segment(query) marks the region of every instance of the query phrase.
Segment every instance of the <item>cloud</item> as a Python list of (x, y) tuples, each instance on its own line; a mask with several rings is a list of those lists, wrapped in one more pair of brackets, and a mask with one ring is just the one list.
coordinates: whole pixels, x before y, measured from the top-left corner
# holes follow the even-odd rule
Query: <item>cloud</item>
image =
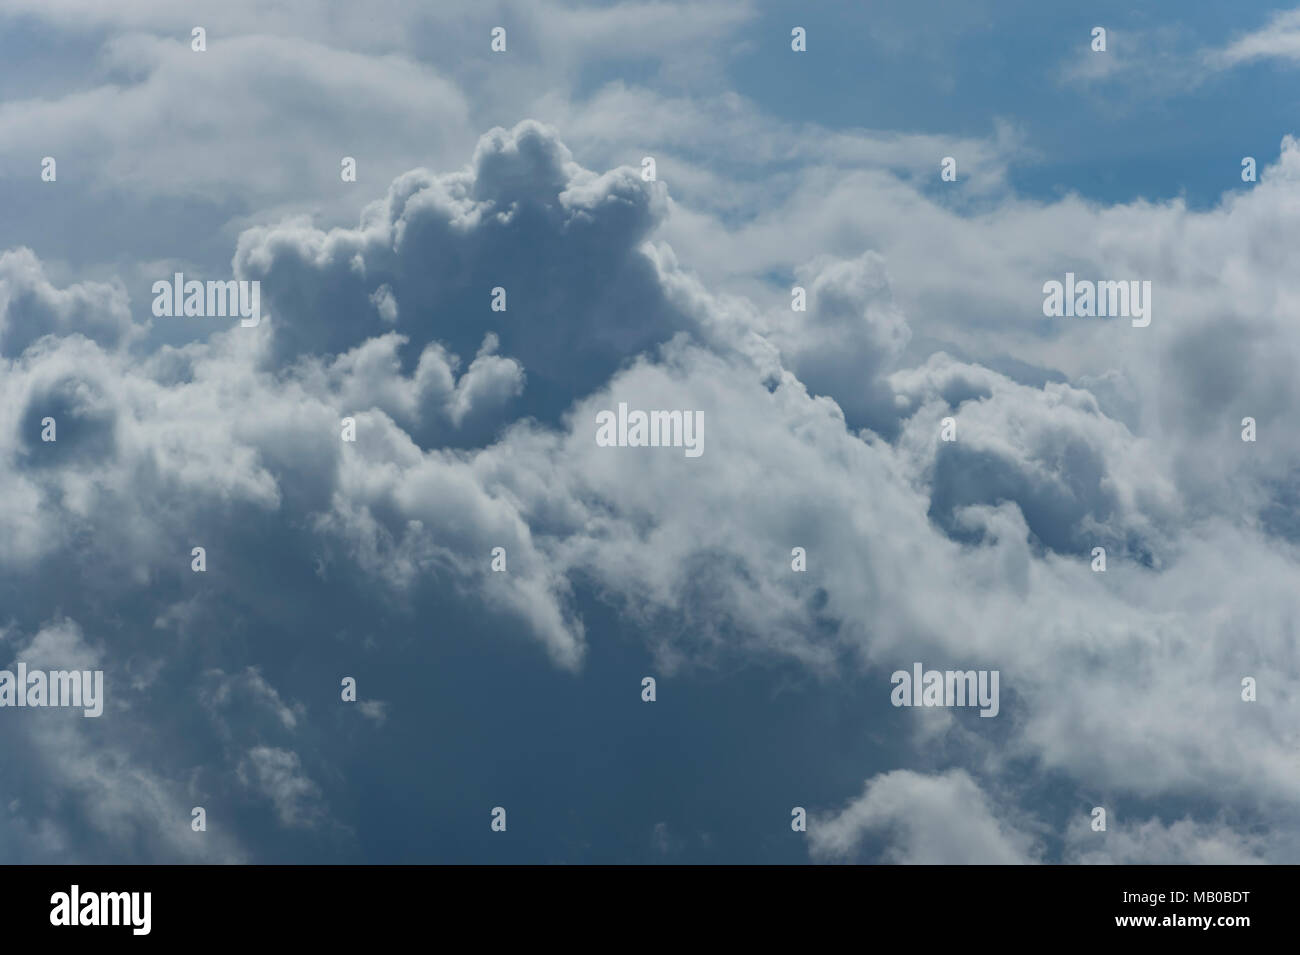
[[(366, 154), (365, 144), (380, 138), (415, 155), (464, 130), (469, 110), (460, 91), (428, 67), (397, 54), (372, 57), (293, 37), (216, 37), (204, 54), (191, 51), (186, 32), (170, 39), (140, 34), (119, 35), (105, 44), (102, 68), (114, 81), (48, 101), (10, 99), (0, 105), (0, 142), (39, 143), (40, 151), (59, 160), (59, 185), (36, 183), (50, 189), (90, 181), (99, 190), (128, 191), (138, 198), (157, 196), (195, 198), (208, 202), (251, 197), (264, 203), (317, 192), (332, 184), (340, 187), (340, 158), (357, 157), (361, 182), (381, 172)], [(328, 127), (316, 119), (322, 107), (330, 114)], [(265, 147), (269, 140), (280, 144), (274, 151)]]
[(862, 795), (837, 813), (811, 820), (807, 829), (812, 857), (827, 861), (853, 857), (864, 839), (874, 834), (885, 840), (881, 861), (905, 864), (1025, 864), (1038, 861), (1040, 851), (1033, 836), (1020, 830), (995, 809), (988, 797), (966, 772), (959, 770), (931, 776), (900, 770), (880, 774), (867, 782)]
[(1238, 37), (1221, 49), (1207, 53), (1206, 60), (1211, 66), (1221, 69), (1231, 68), (1240, 64), (1265, 59), (1288, 61), (1300, 61), (1300, 9), (1276, 12), (1264, 27)]
[(1105, 832), (1093, 832), (1085, 818), (1075, 822), (1069, 834), (1069, 862), (1081, 864), (1243, 865), (1265, 863), (1268, 855), (1266, 840), (1256, 833), (1240, 831), (1220, 821), (1202, 823), (1186, 818), (1167, 825), (1158, 819), (1148, 819), (1131, 827), (1110, 815)]
[(279, 729), (293, 732), (305, 715), (305, 708), (300, 704), (286, 704), (275, 689), (256, 667), (249, 667), (241, 674), (231, 676), (219, 670), (215, 670), (206, 675), (208, 683), (200, 698), (215, 720), (222, 724), (228, 734), (231, 728), (225, 723), (225, 716), (237, 708), (241, 714), (241, 724), (249, 723), (249, 711), (261, 710), (273, 718)]
[[(216, 327), (203, 342), (124, 349), (126, 303), (101, 289), (121, 333), (102, 341), (77, 332), (93, 321), (77, 316), (4, 360), (0, 477), (11, 490), (0, 523), (16, 543), (0, 552), (18, 629), (35, 633), (61, 601), (69, 619), (103, 628), (104, 659), (132, 674), (127, 726), (160, 725), (157, 747), (121, 745), (123, 765), (150, 767), (139, 794), (153, 819), (214, 800), (268, 807), (284, 830), (324, 831), (340, 769), (326, 744), (335, 712), (296, 702), (338, 668), (318, 643), (284, 636), (340, 632), (355, 653), (362, 620), (395, 620), (390, 654), (425, 613), (477, 616), (576, 675), (587, 661), (593, 620), (613, 619), (666, 669), (785, 664), (877, 695), (902, 740), (927, 732), (935, 745), (872, 781), (812, 842), (821, 858), (849, 858), (874, 837), (893, 861), (1039, 861), (1050, 814), (1002, 783), (1013, 762), (1063, 776), (1065, 789), (1149, 800), (1213, 800), (1256, 827), (1288, 827), (1300, 782), (1295, 752), (1294, 539), (1264, 516), (1293, 472), (1297, 446), (1284, 431), (1291, 358), (1289, 248), (1300, 149), (1289, 139), (1255, 191), (1194, 214), (1178, 202), (1099, 207), (1075, 198), (956, 214), (884, 174), (861, 175), (788, 211), (791, 252), (773, 247), (776, 211), (729, 236), (762, 238), (753, 271), (780, 261), (811, 291), (808, 314), (790, 312), (788, 286), (761, 300), (711, 287), (667, 239), (676, 213), (664, 187), (623, 166), (601, 173), (580, 167), (553, 128), (527, 121), (485, 134), (464, 170), (403, 172), (352, 227), (323, 229), (300, 217), (247, 228), (236, 243), (235, 274), (261, 282), (266, 319), (259, 328)], [(999, 668), (1005, 697), (998, 720), (926, 726), (886, 707), (889, 671), (912, 662)], [(1091, 274), (1153, 277), (1158, 310), (1150, 328), (1045, 322), (1041, 283), (1079, 261)], [(596, 414), (617, 405), (702, 412), (706, 452), (596, 446)], [(186, 728), (216, 756), (199, 772), (165, 719), (169, 697), (199, 698), (207, 723)], [(79, 828), (39, 815), (23, 823), (59, 847), (92, 837), (101, 856), (113, 850), (104, 819), (134, 816), (124, 807)], [(842, 256), (826, 238), (863, 196), (876, 197), (877, 253), (860, 229)], [(193, 849), (186, 828), (148, 850), (163, 858), (251, 853), (234, 844)], [(939, 226), (947, 268), (926, 287), (918, 231)], [(1245, 447), (1234, 430), (1253, 411), (1268, 439)], [(1243, 675), (1257, 676), (1268, 703), (1240, 701)], [(385, 712), (374, 704), (347, 731), (375, 731)], [(1099, 542), (1111, 552), (1106, 574), (1090, 571), (1089, 552)], [(260, 645), (286, 653), (278, 668), (251, 664)], [(207, 548), (206, 577), (190, 572), (191, 547)], [(59, 442), (40, 441), (40, 420), (57, 418)], [(792, 547), (808, 549), (808, 573), (790, 570)], [(940, 441), (939, 421), (957, 419), (958, 442)], [(19, 272), (40, 275), (33, 253), (18, 253)], [(357, 441), (340, 441), (341, 418), (355, 418)], [(32, 283), (53, 303), (77, 292)], [(1225, 354), (1251, 371), (1215, 374)], [(41, 779), (81, 779), (58, 762)], [(508, 571), (491, 569), (493, 548), (506, 548)], [(506, 311), (490, 307), (495, 287), (507, 290)], [(1152, 836), (1130, 853), (1167, 851)]]
[[(4, 787), (8, 811), (3, 839), (9, 842), (14, 861), (90, 864), (146, 862), (164, 858), (180, 862), (228, 863), (247, 860), (243, 848), (228, 835), (191, 832), (190, 809), (195, 803), (188, 767), (160, 758), (154, 748), (160, 732), (135, 706), (142, 693), (129, 687), (130, 662), (87, 639), (80, 624), (69, 618), (48, 620), (25, 644), (17, 643), (8, 653), (35, 669), (106, 669), (104, 714), (88, 719), (77, 709), (5, 710), (4, 759), (9, 766), (23, 765), (25, 772), (10, 774)], [(18, 634), (9, 633), (5, 641), (14, 641)]]
[(523, 392), (527, 375), (519, 362), (496, 354), (500, 339), (489, 331), (470, 365), (457, 377), (461, 360), (435, 341), (424, 346), (412, 376), (403, 376), (401, 350), (410, 340), (405, 336), (391, 333), (366, 340), (326, 365), (322, 360), (308, 359), (295, 371), (312, 391), (329, 393), (342, 408), (361, 409), (377, 408), (399, 420), (414, 433), (430, 441), (435, 434), (442, 443), (453, 443), (475, 433), (482, 435), (498, 422), (505, 406)]
[(1058, 80), (1063, 85), (1086, 89), (1123, 84), (1126, 94), (1123, 98), (1107, 96), (1106, 109), (1113, 112), (1132, 112), (1136, 104), (1157, 98), (1164, 100), (1186, 95), (1207, 79), (1202, 52), (1198, 50), (1196, 37), (1179, 22), (1166, 22), (1150, 29), (1107, 29), (1105, 51), (1093, 51), (1090, 33), (1084, 35), (1074, 48), (1073, 56), (1064, 62), (1058, 73)]
[[(1138, 439), (1121, 423), (1105, 416), (1091, 392), (1052, 382), (1033, 389), (977, 366), (957, 362), (938, 352), (921, 367), (894, 374), (895, 405), (915, 410), (902, 443), (912, 445), (933, 464), (920, 464), (932, 485), (930, 515), (951, 532), (958, 509), (968, 505), (1015, 501), (1038, 542), (1059, 552), (1081, 554), (1100, 544), (1146, 561), (1159, 560), (1163, 543), (1182, 511), (1175, 486), (1150, 465), (1158, 452), (1152, 441)], [(955, 412), (958, 441), (934, 443), (938, 415)]]
[(319, 787), (301, 772), (301, 761), (295, 753), (281, 749), (264, 746), (256, 746), (250, 750), (238, 769), (240, 781), (259, 791), (272, 801), (281, 824), (290, 827), (313, 827), (324, 813)]
[(64, 336), (78, 333), (110, 349), (127, 345), (145, 330), (133, 323), (125, 288), (119, 283), (79, 283), (60, 290), (51, 283), (41, 262), (29, 248), (20, 248), (0, 254), (0, 355), (16, 357), (41, 336), (48, 334)]
[[(490, 331), (507, 354), (517, 357), (544, 392), (531, 397), (552, 406), (609, 373), (621, 356), (664, 338), (679, 320), (664, 306), (652, 268), (637, 248), (662, 212), (658, 191), (628, 168), (598, 176), (577, 166), (552, 132), (535, 123), (522, 123), (512, 131), (497, 130), (482, 138), (469, 170), (439, 176), (419, 170), (396, 179), (385, 199), (368, 207), (358, 229), (316, 230), (301, 222), (248, 230), (241, 236), (235, 262), (238, 275), (263, 282), (279, 355), (339, 352), (389, 324), (368, 302), (384, 286), (399, 309), (395, 327), (420, 348), (436, 334), (458, 353), (473, 352)], [(494, 288), (505, 289), (505, 310), (491, 310)], [(426, 321), (430, 310), (446, 317), (435, 326)]]

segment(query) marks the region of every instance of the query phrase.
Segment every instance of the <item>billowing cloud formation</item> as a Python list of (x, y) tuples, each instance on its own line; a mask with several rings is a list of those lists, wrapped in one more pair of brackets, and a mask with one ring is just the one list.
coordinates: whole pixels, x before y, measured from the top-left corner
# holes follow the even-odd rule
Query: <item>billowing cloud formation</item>
[(58, 290), (51, 284), (39, 260), (29, 249), (20, 248), (0, 254), (0, 355), (17, 356), (38, 338), (47, 334), (62, 335), (81, 334), (109, 349), (128, 343), (143, 330), (133, 325), (125, 289), (119, 284), (85, 283)]
[[(359, 229), (322, 232), (304, 223), (252, 229), (242, 235), (234, 261), (239, 277), (261, 281), (268, 295), (276, 358), (342, 352), (383, 329), (397, 328), (416, 349), (437, 338), (458, 353), (472, 353), (490, 331), (505, 354), (519, 358), (531, 378), (530, 403), (536, 414), (554, 415), (611, 373), (620, 362), (662, 340), (685, 323), (665, 299), (652, 263), (637, 248), (664, 211), (662, 188), (624, 167), (599, 176), (580, 168), (552, 132), (536, 123), (523, 123), (508, 133), (502, 129), (484, 136), (467, 171), (439, 176), (417, 170), (395, 180), (385, 199), (366, 208)], [(376, 294), (394, 307), (389, 313), (374, 304)]]
[[(530, 121), (485, 135), (464, 171), (404, 173), (352, 228), (321, 230), (302, 218), (245, 230), (233, 258), (237, 277), (262, 282), (264, 323), (138, 354), (123, 347), (125, 307), (103, 304), (121, 332), (104, 340), (81, 330), (96, 323), (63, 304), (66, 325), (5, 352), (0, 527), (15, 544), (0, 553), (18, 646), (58, 627), (91, 633), (112, 676), (114, 720), (66, 722), (65, 752), (87, 752), (103, 738), (150, 796), (148, 818), (180, 816), (180, 830), (140, 850), (162, 858), (235, 858), (252, 851), (237, 839), (188, 842), (186, 802), (219, 799), (236, 813), (266, 814), (293, 838), (348, 839), (349, 820), (334, 795), (333, 698), (283, 688), (248, 657), (260, 645), (288, 654), (279, 679), (336, 687), (330, 640), (360, 647), (412, 638), (413, 622), (377, 638), (357, 622), (415, 609), (499, 620), (516, 648), (533, 642), (578, 680), (596, 639), (588, 619), (613, 619), (649, 646), (666, 674), (694, 666), (792, 665), (816, 675), (847, 674), (912, 746), (903, 765), (870, 778), (860, 800), (808, 796), (814, 857), (851, 858), (874, 837), (879, 858), (914, 862), (1164, 858), (1285, 857), (1295, 842), (1247, 838), (1246, 831), (1293, 829), (1299, 785), (1291, 624), (1300, 612), (1292, 538), (1261, 518), (1291, 474), (1291, 440), (1244, 445), (1225, 423), (1210, 472), (1189, 485), (1193, 403), (1203, 416), (1221, 406), (1185, 388), (1209, 348), (1234, 347), (1208, 304), (1169, 292), (1146, 345), (1115, 323), (1045, 335), (1036, 382), (926, 344), (946, 323), (903, 309), (879, 254), (812, 259), (796, 275), (810, 290), (808, 314), (788, 312), (788, 288), (773, 290), (778, 307), (711, 291), (656, 233), (670, 209), (662, 187), (623, 167), (599, 175), (579, 167), (552, 128)], [(1300, 151), (1289, 146), (1258, 193), (1205, 214), (1141, 205), (1096, 214), (1071, 199), (1023, 214), (1160, 227), (1177, 217), (1189, 238), (1294, 214)], [(999, 669), (1003, 696), (997, 720), (889, 709), (889, 672), (912, 664)], [(705, 453), (597, 446), (596, 414), (627, 406), (702, 413)], [(1173, 801), (1189, 821), (1167, 825), (1148, 809), (1105, 848), (1044, 837), (1106, 800)], [(1184, 249), (1154, 255), (1115, 238), (1106, 252), (1119, 272), (1177, 269)], [(1220, 399), (1275, 428), (1281, 409), (1245, 374)], [(1159, 378), (1106, 364), (1117, 335), (1172, 362)], [(1064, 781), (1065, 802), (1040, 804), (1006, 777), (1028, 765)], [(1049, 348), (1085, 337), (1093, 364), (1062, 383)], [(102, 858), (122, 849), (88, 814), (77, 831)], [(1294, 334), (1266, 323), (1268, 367), (1295, 348)], [(178, 726), (163, 717), (174, 697), (199, 699), (202, 718)], [(25, 715), (10, 745), (40, 745), (45, 713)], [(1147, 409), (1164, 402), (1186, 430), (1154, 428)], [(48, 302), (77, 301), (78, 292), (26, 280)], [(374, 731), (386, 709), (370, 700), (371, 721), (349, 723), (346, 733)], [(58, 819), (29, 812), (31, 832), (62, 833)], [(201, 742), (219, 761), (199, 768), (187, 755)], [(1089, 569), (1094, 545), (1110, 552), (1106, 574)], [(206, 548), (205, 576), (190, 573), (192, 547)], [(1258, 680), (1260, 702), (1241, 701), (1245, 676)], [(793, 547), (807, 548), (808, 572), (791, 571)], [(58, 442), (41, 441), (43, 418), (57, 419)], [(940, 440), (942, 418), (955, 418), (957, 441)], [(1231, 815), (1196, 818), (1207, 799)], [(345, 417), (355, 419), (356, 442), (339, 440)]]

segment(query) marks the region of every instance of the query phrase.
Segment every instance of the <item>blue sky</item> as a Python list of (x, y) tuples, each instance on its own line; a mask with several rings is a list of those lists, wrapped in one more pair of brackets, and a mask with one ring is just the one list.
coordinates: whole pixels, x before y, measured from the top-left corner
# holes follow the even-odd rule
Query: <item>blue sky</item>
[[(1025, 130), (1027, 151), (1010, 178), (1019, 194), (1047, 200), (1069, 191), (1104, 202), (1184, 196), (1193, 207), (1212, 206), (1237, 177), (1241, 155), (1277, 158), (1279, 119), (1297, 106), (1294, 72), (1272, 59), (1202, 78), (1194, 89), (1178, 86), (1157, 96), (1132, 84), (1065, 82), (1061, 70), (1092, 52), (1077, 40), (1099, 25), (1108, 28), (1111, 59), (1154, 66), (1161, 60), (1193, 62), (1198, 51), (1222, 46), (1224, 39), (1264, 27), (1273, 9), (1270, 5), (1193, 2), (1141, 10), (1128, 3), (1091, 3), (1086, 10), (1047, 11), (1033, 2), (954, 4), (927, 2), (903, 4), (767, 4), (741, 34), (749, 47), (732, 62), (727, 74), (736, 91), (762, 104), (765, 111), (792, 121), (810, 121), (834, 129), (870, 128), (921, 133), (985, 136), (1000, 119)], [(773, 66), (785, 46), (782, 27), (795, 23), (806, 26), (816, 55)]]
[[(0, 858), (18, 862), (1108, 863), (1295, 862), (1297, 855), (1296, 489), (1300, 191), (1300, 12), (1256, 4), (1094, 5), (1084, 12), (1019, 2), (831, 3), (309, 3), (11, 0), (0, 6), (0, 545), (0, 665), (104, 670), (105, 714), (0, 707)], [(617, 406), (702, 413), (705, 451), (600, 446), (596, 415)], [(174, 276), (260, 283), (262, 322), (155, 314), (153, 286)], [(893, 705), (892, 674), (925, 668), (1000, 673), (999, 711)], [(1151, 323), (1044, 315), (1044, 282), (1150, 281)], [(1107, 28), (1107, 52), (1089, 49), (1092, 27)], [(507, 51), (490, 51), (492, 27), (507, 28)], [(957, 159), (957, 182), (939, 179), (942, 157)], [(807, 29), (807, 52), (790, 50), (792, 27)], [(1258, 181), (1242, 182), (1242, 157), (1257, 159)]]

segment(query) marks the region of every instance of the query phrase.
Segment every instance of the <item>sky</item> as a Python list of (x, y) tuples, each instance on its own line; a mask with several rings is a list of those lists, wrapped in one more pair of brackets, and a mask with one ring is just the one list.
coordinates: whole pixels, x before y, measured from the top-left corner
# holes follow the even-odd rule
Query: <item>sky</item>
[[(0, 705), (0, 861), (27, 863), (838, 863), (969, 864), (1293, 863), (1300, 860), (1300, 515), (1297, 361), (1300, 357), (1300, 9), (1252, 3), (1093, 4), (1085, 11), (1020, 2), (401, 2), (0, 0), (0, 668), (103, 671), (103, 711)], [(158, 314), (156, 283), (186, 280), (257, 283), (260, 318)], [(896, 674), (922, 669), (998, 675), (998, 706), (898, 706)], [(605, 442), (598, 423), (620, 407), (695, 415), (701, 451)], [(1066, 277), (1147, 287), (1145, 316), (1050, 316), (1044, 299)]]

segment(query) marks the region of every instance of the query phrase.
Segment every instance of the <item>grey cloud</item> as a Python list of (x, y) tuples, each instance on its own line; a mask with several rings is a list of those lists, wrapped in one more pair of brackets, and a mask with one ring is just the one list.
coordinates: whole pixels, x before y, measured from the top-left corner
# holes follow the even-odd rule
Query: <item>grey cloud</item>
[[(246, 231), (235, 257), (240, 276), (262, 279), (270, 318), (259, 329), (228, 328), (195, 345), (160, 349), (141, 361), (78, 336), (52, 337), (8, 364), (2, 475), (19, 505), (0, 508), (19, 545), (0, 554), (6, 572), (34, 585), (20, 616), (40, 614), (42, 568), (87, 567), (84, 588), (67, 598), (101, 619), (148, 587), (147, 639), (174, 635), (188, 655), (170, 663), (175, 686), (207, 686), (211, 701), (248, 699), (250, 714), (229, 732), (223, 766), (294, 829), (324, 820), (329, 767), (292, 705), (234, 664), (253, 637), (315, 609), (245, 603), (272, 567), (323, 574), (359, 607), (432, 596), (502, 616), (565, 667), (580, 668), (590, 636), (572, 594), (581, 585), (673, 666), (725, 665), (739, 658), (794, 659), (818, 675), (846, 671), (888, 696), (886, 674), (906, 656), (1000, 667), (1006, 695), (996, 729), (937, 728), (939, 740), (965, 731), (965, 760), (987, 774), (1013, 757), (1144, 798), (1215, 796), (1258, 826), (1285, 825), (1300, 782), (1293, 759), (1295, 700), (1279, 695), (1250, 711), (1237, 697), (1238, 673), (1277, 687), (1296, 677), (1288, 627), (1297, 610), (1290, 546), (1245, 523), (1214, 481), (1185, 499), (1181, 440), (1160, 440), (1148, 402), (1182, 381), (1143, 374), (1178, 338), (1169, 330), (1112, 380), (1140, 391), (1138, 422), (1121, 424), (1090, 391), (1072, 384), (1023, 385), (978, 364), (935, 355), (912, 365), (902, 340), (926, 318), (890, 300), (879, 259), (826, 259), (806, 273), (817, 292), (807, 351), (775, 330), (768, 309), (705, 290), (663, 243), (646, 243), (662, 212), (657, 192), (628, 169), (597, 175), (578, 168), (551, 130), (529, 123), (487, 136), (466, 172), (404, 174), (354, 229), (323, 231), (301, 222)], [(931, 861), (944, 855), (924, 834), (964, 806), (977, 825), (954, 843), (954, 858), (1034, 859), (1038, 851), (960, 768), (933, 777), (907, 767), (874, 782), (824, 851), (858, 845), (859, 833), (900, 832), (893, 858)], [(595, 413), (625, 400), (633, 407), (701, 409), (707, 423), (704, 455), (595, 446)], [(1055, 212), (1098, 231), (1100, 218), (1162, 230), (1177, 213), (1164, 206), (1100, 212), (1065, 203)], [(31, 419), (56, 402), (70, 425), (66, 467), (43, 463)], [(827, 346), (841, 328), (882, 392), (869, 404)], [(211, 568), (203, 597), (186, 590), (189, 542), (209, 547)], [(1252, 198), (1213, 213), (1231, 233), (1271, 215)], [(115, 636), (113, 654), (148, 672), (145, 638), (128, 630)], [(1117, 542), (1111, 571), (1092, 575), (1084, 546), (1101, 534)], [(895, 436), (857, 430), (855, 415), (884, 407), (901, 424)], [(233, 603), (222, 642), (199, 641), (205, 612)], [(1287, 439), (1260, 449), (1265, 474), (1285, 474)], [(521, 381), (540, 412), (512, 423), (510, 400)], [(183, 776), (181, 751), (162, 747), (160, 781)], [(481, 413), (493, 426), (463, 445), (450, 436)], [(909, 823), (896, 807), (921, 798), (935, 822)], [(1271, 185), (1274, 201), (1293, 187), (1289, 151)], [(938, 419), (958, 417), (958, 445), (939, 445)], [(371, 301), (386, 285), (397, 304), (395, 325)], [(810, 573), (789, 571), (793, 545), (809, 547)], [(508, 287), (510, 312), (489, 311), (492, 286)], [(1275, 311), (1268, 315), (1280, 362), (1289, 344)], [(356, 445), (339, 441), (339, 417), (357, 417)], [(1262, 401), (1254, 381), (1239, 380), (1224, 393)], [(507, 548), (509, 574), (488, 569), (494, 546)], [(1185, 242), (1210, 242), (1209, 225), (1196, 219)], [(205, 791), (235, 800), (239, 793), (202, 776)], [(420, 431), (429, 418), (444, 418), (445, 432)], [(451, 355), (476, 356), (459, 376)], [(1237, 582), (1210, 595), (1206, 580)], [(1018, 210), (1040, 226), (1045, 210)], [(1128, 261), (1117, 238), (1106, 254)], [(40, 530), (20, 509), (35, 504)]]
[(302, 773), (300, 758), (292, 751), (266, 746), (257, 746), (250, 749), (244, 761), (239, 764), (238, 773), (242, 783), (259, 791), (272, 802), (281, 824), (290, 827), (311, 827), (317, 825), (325, 812), (319, 787)]
[[(1040, 388), (1026, 387), (980, 367), (956, 362), (939, 352), (918, 369), (897, 373), (891, 380), (904, 407), (924, 407), (908, 423), (908, 435), (901, 440), (934, 461), (923, 469), (932, 485), (930, 515), (951, 532), (955, 510), (970, 504), (994, 504), (1006, 500), (1015, 501), (1039, 542), (1055, 550), (1080, 554), (1099, 544), (1120, 552), (1132, 552), (1144, 560), (1156, 559), (1182, 510), (1175, 487), (1150, 465), (1157, 449), (1102, 413), (1093, 394), (1067, 385), (1048, 382)], [(957, 441), (939, 442), (940, 415), (954, 417)]]
[(50, 709), (7, 712), (3, 747), (8, 765), (24, 764), (26, 773), (9, 775), (5, 789), (11, 811), (7, 828), (17, 832), (19, 855), (13, 861), (95, 864), (154, 861), (161, 858), (192, 862), (236, 862), (246, 859), (244, 850), (228, 836), (219, 833), (199, 834), (190, 830), (190, 808), (196, 804), (185, 767), (159, 757), (151, 742), (157, 732), (130, 704), (139, 695), (120, 679), (126, 672), (121, 658), (88, 640), (77, 621), (61, 617), (45, 623), (23, 647), (14, 648), (19, 658), (38, 668), (105, 667), (105, 712), (97, 719), (84, 719), (78, 710)]
[(36, 340), (46, 334), (62, 335), (81, 334), (109, 349), (128, 344), (146, 329), (133, 323), (125, 289), (120, 283), (79, 283), (60, 289), (50, 282), (40, 261), (30, 249), (20, 248), (0, 253), (0, 355), (15, 357)]
[[(464, 134), (469, 110), (460, 90), (426, 66), (400, 55), (370, 57), (295, 37), (221, 36), (215, 31), (208, 51), (200, 54), (190, 50), (189, 27), (171, 39), (141, 34), (118, 35), (106, 43), (102, 57), (105, 83), (52, 100), (10, 100), (0, 106), (0, 143), (34, 143), (61, 163), (58, 183), (35, 183), (47, 190), (78, 188), (85, 179), (99, 189), (151, 197), (257, 200), (264, 203), (315, 192), (328, 185), (340, 186), (340, 159), (347, 154), (359, 159), (362, 178), (382, 171), (367, 162), (365, 144), (379, 136), (414, 156)], [(322, 104), (332, 118), (327, 129), (316, 119)], [(265, 149), (268, 139), (282, 144), (274, 151)]]
[[(664, 339), (687, 323), (663, 297), (653, 265), (638, 248), (663, 211), (660, 190), (627, 168), (597, 176), (577, 166), (551, 129), (527, 121), (509, 131), (498, 129), (482, 137), (468, 171), (438, 175), (417, 170), (396, 179), (385, 199), (368, 207), (358, 229), (316, 230), (302, 222), (249, 230), (241, 236), (235, 262), (239, 276), (261, 281), (278, 357), (339, 353), (390, 327), (368, 304), (373, 293), (386, 285), (398, 308), (396, 328), (416, 350), (437, 339), (458, 355), (475, 352), (488, 331), (497, 336), (502, 350), (527, 368), (529, 405), (542, 415), (556, 416), (572, 399), (604, 380), (625, 357)], [(505, 288), (507, 311), (490, 310), (492, 289)]]

